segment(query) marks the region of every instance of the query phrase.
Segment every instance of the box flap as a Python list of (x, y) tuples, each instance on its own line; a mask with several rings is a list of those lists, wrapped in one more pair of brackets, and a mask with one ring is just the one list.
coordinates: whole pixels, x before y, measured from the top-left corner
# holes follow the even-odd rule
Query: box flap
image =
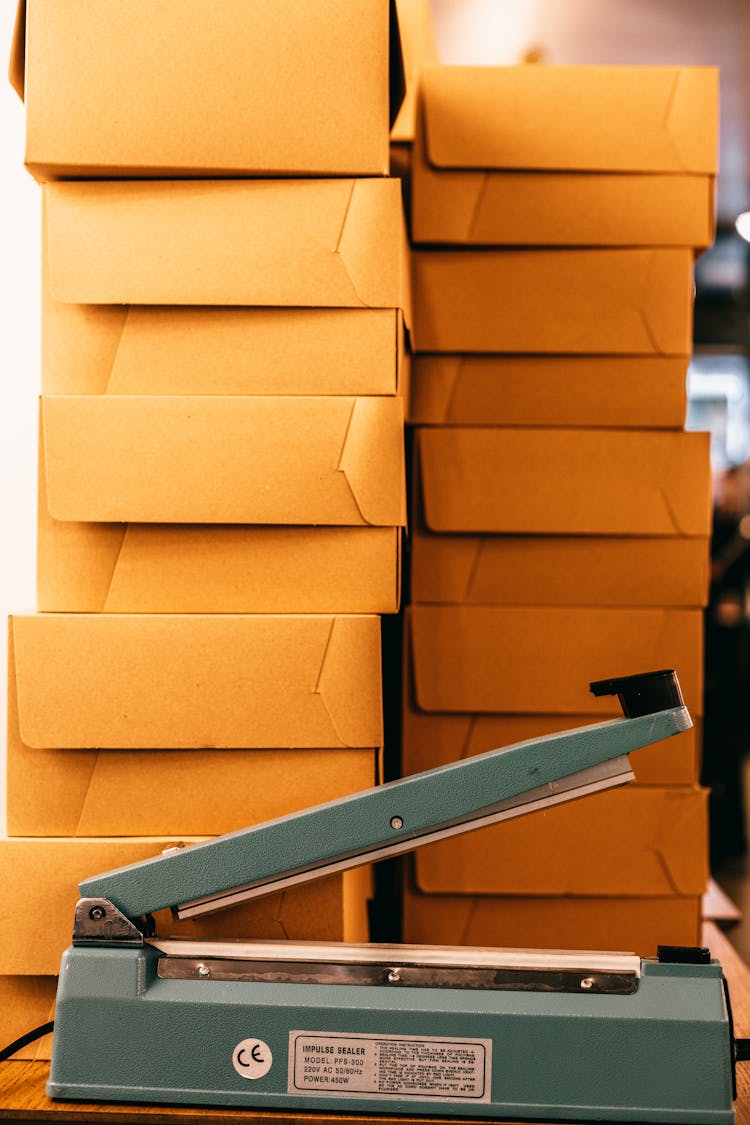
[[(50, 319), (45, 324), (53, 352), (44, 368), (44, 391), (53, 394), (101, 393), (118, 394), (388, 395), (398, 393), (401, 378), (399, 346), (404, 334), (402, 314), (389, 309), (213, 308), (142, 306), (77, 306), (55, 302), (53, 315), (61, 320), (52, 339)], [(81, 355), (81, 343), (93, 348), (99, 340), (102, 344), (85, 370), (76, 369), (74, 354)], [(121, 310), (122, 320), (115, 319), (114, 310)]]
[[(151, 835), (173, 834), (178, 826), (189, 835), (214, 835), (233, 831), (376, 785), (378, 753), (374, 750), (345, 748), (329, 749), (158, 750), (35, 750), (21, 744), (14, 729), (8, 741), (8, 832), (14, 836), (56, 836)], [(144, 794), (159, 795), (145, 800)]]
[(408, 421), (417, 425), (476, 425), (682, 429), (685, 425), (687, 357), (656, 356), (536, 355), (425, 355), (415, 357), (412, 371)]
[(372, 748), (382, 745), (380, 623), (376, 616), (162, 615), (106, 615), (44, 614), (12, 617), (20, 738), (30, 748), (127, 748), (356, 747)]
[(16, 11), (9, 64), (8, 75), (10, 83), (22, 100), (24, 99), (25, 77), (25, 49), (26, 27), (26, 5), (25, 0), (19, 0)]
[[(35, 786), (28, 794), (24, 809), (11, 810), (16, 835), (54, 836), (63, 835), (86, 837), (108, 834), (171, 835), (179, 824), (189, 835), (211, 835), (225, 833), (347, 795), (375, 785), (375, 751), (353, 749), (321, 750), (245, 750), (183, 751), (166, 750), (122, 751), (24, 751), (31, 760), (22, 774)], [(70, 760), (79, 756), (91, 759), (85, 785), (74, 786), (67, 780)], [(21, 794), (22, 765), (16, 760), (14, 793)], [(144, 800), (144, 793), (159, 793), (159, 800)], [(64, 798), (65, 808), (57, 807), (58, 794)]]
[(400, 587), (400, 528), (305, 527), (224, 525), (96, 524), (52, 521), (47, 514), (44, 526), (40, 525), (37, 570), (37, 609), (42, 611), (132, 613), (394, 613), (398, 611)]
[(421, 104), (426, 126), (426, 145), (430, 163), (442, 168), (529, 169), (634, 172), (683, 172), (713, 174), (717, 169), (718, 70), (707, 67), (595, 66), (544, 66), (500, 67), (427, 67), (423, 73)]
[(594, 698), (587, 689), (590, 681), (660, 668), (676, 668), (686, 703), (693, 714), (701, 714), (703, 702), (702, 659), (702, 610), (689, 609), (516, 606), (410, 606), (407, 611), (415, 702), (420, 710), (431, 712), (491, 712), (606, 715), (620, 714), (617, 702), (613, 697)]
[(407, 304), (407, 270), (404, 252), (405, 237), (400, 184), (391, 179), (277, 181), (241, 180), (215, 182), (183, 181), (109, 181), (46, 184), (47, 247), (50, 293), (55, 300), (93, 304), (303, 306), (396, 308)]
[(565, 536), (481, 535), (441, 535), (416, 529), (412, 531), (411, 570), (411, 599), (413, 603), (441, 603), (534, 605), (671, 606), (700, 607), (707, 603), (709, 583), (709, 537)]
[(86, 395), (42, 398), (42, 425), (47, 476), (47, 501), (50, 515), (57, 520), (120, 522), (309, 524), (397, 526), (405, 522), (402, 401), (399, 397), (130, 396)]
[(472, 168), (439, 168), (429, 162), (425, 148), (424, 122), (416, 131), (412, 154), (411, 205), (411, 232), (414, 243), (490, 246), (686, 246), (698, 250), (711, 245), (715, 234), (714, 205), (715, 177), (703, 174), (666, 172), (630, 173), (602, 171)]
[(429, 531), (615, 535), (708, 536), (711, 524), (711, 484), (708, 434), (692, 432), (562, 429), (466, 428), (424, 428), (418, 431), (419, 474), (425, 523)]
[(414, 282), (414, 346), (419, 352), (494, 352), (575, 354), (688, 355), (692, 348), (693, 256), (691, 249), (552, 249), (532, 249), (415, 251), (412, 255)]
[(687, 895), (704, 893), (708, 878), (707, 842), (707, 791), (688, 787), (653, 787), (635, 787), (596, 795), (546, 810), (542, 815), (516, 818), (495, 826), (419, 849), (414, 860), (418, 888), (427, 893), (508, 894), (517, 895)]

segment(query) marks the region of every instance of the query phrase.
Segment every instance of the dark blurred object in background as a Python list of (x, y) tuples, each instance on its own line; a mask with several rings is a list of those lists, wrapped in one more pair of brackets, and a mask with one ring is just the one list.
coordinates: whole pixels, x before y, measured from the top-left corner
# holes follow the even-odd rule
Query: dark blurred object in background
[(705, 716), (702, 783), (711, 788), (711, 866), (747, 853), (747, 831), (743, 794), (743, 761), (750, 747), (750, 653), (748, 619), (748, 599), (750, 580), (750, 465), (746, 462), (726, 469), (716, 475), (711, 550), (711, 580), (705, 634)]

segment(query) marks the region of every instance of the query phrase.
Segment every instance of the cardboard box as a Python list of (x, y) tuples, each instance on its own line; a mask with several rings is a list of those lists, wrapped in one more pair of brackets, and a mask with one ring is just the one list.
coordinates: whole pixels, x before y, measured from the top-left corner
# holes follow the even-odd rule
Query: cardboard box
[(413, 344), (417, 352), (462, 353), (538, 353), (658, 355), (687, 356), (691, 351), (693, 286), (692, 271), (693, 254), (689, 249), (596, 249), (416, 250), (412, 255), (414, 295)]
[(19, 738), (17, 714), (9, 709), (7, 760), (7, 830), (9, 836), (96, 837), (106, 835), (220, 835), (375, 786), (381, 774), (379, 751), (362, 749), (134, 750), (93, 750), (35, 749), (24, 745)]
[(129, 613), (303, 613), (386, 614), (397, 612), (400, 598), (401, 531), (397, 528), (128, 524), (83, 523), (51, 519), (42, 492), (37, 531), (37, 608), (43, 611)]
[[(409, 309), (408, 255), (399, 187), (394, 180), (258, 182), (254, 181), (55, 184), (45, 188), (42, 270), (42, 360), (44, 393), (184, 394), (394, 394), (401, 388), (405, 372), (402, 308)], [(80, 254), (89, 258), (94, 275), (80, 268)]]
[(170, 615), (40, 614), (10, 618), (9, 676), (17, 678), (19, 738), (30, 749), (196, 749), (381, 747), (382, 715), (379, 620), (376, 616)]
[(537, 813), (520, 817), (420, 848), (414, 855), (415, 886), (425, 894), (624, 896), (703, 895), (708, 882), (708, 853), (707, 790), (690, 787), (640, 785), (602, 792)]
[(424, 521), (429, 530), (439, 532), (493, 532), (531, 534), (670, 536), (708, 537), (711, 524), (711, 480), (708, 433), (610, 430), (462, 428), (425, 428), (418, 431), (417, 452)]
[(93, 8), (82, 0), (66, 5), (64, 13), (53, 0), (27, 0), (25, 83), (21, 58), (11, 66), (27, 106), (26, 164), (36, 177), (208, 175), (384, 175), (388, 169), (388, 131), (403, 96), (403, 75), (395, 23), (389, 52), (389, 0), (324, 0), (302, 10), (296, 0), (247, 4), (244, 0), (192, 0), (157, 5), (141, 2), (124, 9), (113, 0), (104, 0)]
[(499, 713), (609, 716), (621, 714), (616, 697), (594, 697), (587, 689), (591, 681), (663, 668), (676, 668), (690, 714), (703, 714), (703, 679), (702, 611), (696, 609), (506, 606), (436, 606), (416, 605), (406, 608), (406, 642), (413, 680), (415, 707), (424, 712)]
[(399, 526), (405, 522), (402, 403), (397, 397), (377, 397), (149, 396), (84, 395), (47, 397), (42, 400), (41, 424), (45, 458), (47, 503), (52, 519), (91, 522), (134, 522), (270, 524), (309, 524)]
[(390, 309), (407, 307), (408, 285), (400, 184), (395, 180), (348, 179), (289, 181), (122, 181), (57, 183), (44, 186), (50, 296), (53, 300), (78, 304), (247, 307)]
[[(597, 66), (547, 66), (535, 68), (523, 65), (508, 67), (445, 67), (428, 69), (423, 76), (423, 87), (428, 90), (432, 105), (445, 114), (447, 107), (466, 113), (465, 123), (472, 128), (448, 130), (444, 117), (438, 137), (434, 138), (436, 159), (447, 159), (446, 145), (460, 167), (470, 167), (478, 147), (491, 159), (487, 166), (526, 169), (655, 172), (712, 174), (716, 168), (718, 71), (711, 67)], [(504, 100), (505, 111), (497, 107)]]
[[(10, 946), (4, 966), (6, 976), (52, 975), (58, 973), (61, 955), (70, 942), (79, 882), (91, 875), (159, 855), (164, 849), (180, 842), (188, 845), (199, 841), (192, 839), (130, 837), (98, 839), (0, 839), (0, 875), (8, 909), (6, 919), (16, 936), (27, 932), (32, 924), (34, 941), (14, 940)], [(155, 912), (156, 932), (161, 936), (288, 939), (311, 940), (366, 940), (365, 912), (371, 891), (371, 871), (365, 867), (311, 882), (195, 920), (176, 923), (169, 910)]]
[(582, 246), (680, 246), (704, 251), (715, 238), (715, 183), (713, 175), (644, 174), (632, 175), (592, 172), (519, 172), (494, 169), (487, 171), (442, 171), (432, 163), (423, 142), (414, 145), (412, 160), (412, 230), (415, 244)]
[(714, 68), (549, 66), (541, 67), (449, 67), (428, 67), (422, 74), (412, 176), (412, 232), (415, 242), (510, 245), (681, 246), (704, 248), (712, 243), (714, 231), (714, 182), (718, 153), (718, 71)]
[(681, 429), (685, 423), (687, 399), (687, 358), (658, 356), (609, 356), (425, 355), (414, 358), (407, 421), (419, 425), (471, 425), (592, 427)]
[(472, 535), (439, 535), (415, 528), (411, 538), (410, 590), (412, 603), (456, 603), (480, 605), (676, 606), (699, 607), (707, 603), (709, 579), (709, 539), (698, 537), (640, 537)]
[(622, 950), (648, 957), (655, 956), (658, 944), (701, 945), (701, 900), (696, 895), (659, 897), (587, 897), (424, 895), (407, 886), (404, 896), (404, 940), (413, 943), (567, 949)]
[[(594, 719), (586, 715), (445, 714), (421, 712), (414, 704), (410, 685), (407, 681), (402, 712), (402, 735), (401, 772), (405, 776), (518, 742), (545, 737), (563, 731), (591, 724)], [(629, 757), (638, 784), (675, 785), (697, 785), (700, 772), (701, 722), (697, 718), (693, 727), (689, 730), (633, 752)]]
[(43, 268), (42, 335), (42, 386), (45, 394), (262, 395), (387, 395), (401, 393), (406, 383), (408, 358), (405, 354), (403, 316), (400, 310), (323, 308), (212, 308), (77, 304), (52, 301), (46, 281), (48, 270)]
[[(5, 1047), (32, 1029), (53, 1020), (57, 986), (57, 978), (53, 976), (0, 976), (0, 1041)], [(52, 1034), (49, 1034), (21, 1049), (13, 1056), (14, 1060), (23, 1061), (46, 1060), (51, 1057)]]

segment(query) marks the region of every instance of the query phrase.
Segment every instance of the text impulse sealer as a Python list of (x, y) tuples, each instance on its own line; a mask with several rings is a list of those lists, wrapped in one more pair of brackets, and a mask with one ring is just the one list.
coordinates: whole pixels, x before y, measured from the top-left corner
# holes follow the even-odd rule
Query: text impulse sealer
[(733, 1122), (734, 1041), (722, 968), (706, 951), (674, 951), (655, 961), (624, 954), (374, 945), (162, 941), (148, 934), (150, 912), (170, 905), (183, 918), (376, 859), (631, 780), (628, 752), (684, 731), (692, 725), (673, 672), (657, 672), (591, 684), (594, 694), (618, 694), (625, 717), (512, 745), (86, 880), (76, 909), (73, 945), (62, 957), (48, 1094), (56, 1098), (353, 1112), (433, 1114), (528, 1120), (678, 1122), (682, 1125)]

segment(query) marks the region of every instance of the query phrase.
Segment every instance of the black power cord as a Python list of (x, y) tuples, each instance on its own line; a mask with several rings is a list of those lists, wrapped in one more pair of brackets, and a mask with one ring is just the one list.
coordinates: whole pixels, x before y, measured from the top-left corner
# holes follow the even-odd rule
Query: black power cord
[(7, 1060), (24, 1047), (47, 1034), (53, 1031), (54, 1021), (50, 1021), (28, 1032), (8, 1045), (0, 1051), (0, 1062)]

